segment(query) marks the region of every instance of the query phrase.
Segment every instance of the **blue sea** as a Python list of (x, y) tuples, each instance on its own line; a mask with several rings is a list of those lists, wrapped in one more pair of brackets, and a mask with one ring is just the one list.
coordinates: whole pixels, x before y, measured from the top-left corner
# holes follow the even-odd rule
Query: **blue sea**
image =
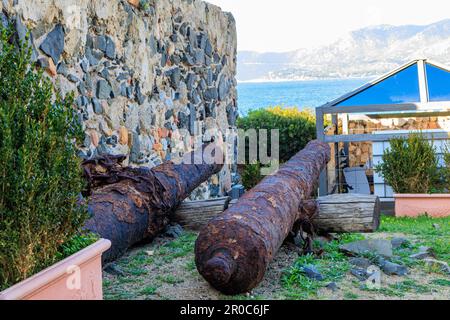
[(272, 106), (298, 107), (299, 109), (306, 108), (315, 108), (335, 99), (355, 89), (368, 82), (370, 79), (366, 78), (362, 79), (324, 80), (304, 81), (276, 82), (238, 83), (238, 107), (240, 115), (245, 115), (251, 110)]

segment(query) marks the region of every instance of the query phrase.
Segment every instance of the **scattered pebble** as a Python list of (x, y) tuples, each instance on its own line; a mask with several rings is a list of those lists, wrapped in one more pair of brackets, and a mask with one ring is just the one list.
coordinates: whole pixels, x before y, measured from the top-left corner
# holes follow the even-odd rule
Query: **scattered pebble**
[(332, 282), (326, 285), (327, 290), (328, 289), (334, 292), (338, 290), (339, 288), (335, 282)]
[(391, 242), (387, 240), (377, 239), (373, 239), (369, 240), (365, 240), (348, 243), (340, 246), (340, 250), (349, 255), (356, 256), (366, 253), (372, 253), (383, 256), (388, 257), (392, 257), (393, 255)]
[(360, 268), (366, 269), (372, 264), (369, 259), (358, 257), (354, 257), (356, 258), (351, 258), (349, 259), (349, 263)]
[(114, 263), (111, 263), (104, 267), (104, 271), (112, 275), (118, 276), (123, 277), (121, 276), (126, 276), (126, 274), (118, 265)]
[(183, 228), (178, 224), (173, 224), (175, 225), (170, 225), (166, 227), (166, 229), (164, 233), (165, 236), (173, 238), (177, 238), (183, 234), (184, 232)]
[(418, 252), (420, 253), (413, 254), (409, 256), (409, 258), (417, 260), (421, 260), (432, 257), (429, 253), (425, 252)]
[(317, 270), (315, 266), (311, 265), (306, 266), (302, 267), (302, 270), (306, 277), (308, 277), (308, 278), (320, 281), (324, 280), (324, 278), (322, 274)]
[(361, 281), (366, 281), (369, 276), (366, 270), (361, 268), (352, 268), (350, 271), (351, 274), (356, 277)]
[(389, 260), (380, 259), (379, 261), (379, 265), (381, 269), (385, 274), (390, 275), (404, 276), (408, 274), (408, 270), (406, 266), (395, 263), (388, 261)]
[(428, 258), (434, 258), (435, 256), (433, 249), (429, 247), (424, 246), (420, 246), (422, 247), (419, 247), (419, 252), (411, 255), (409, 256), (411, 259), (422, 260)]
[(396, 237), (398, 238), (394, 238), (391, 240), (392, 248), (396, 249), (397, 248), (401, 248), (399, 247), (405, 246), (410, 244), (409, 240), (406, 239), (401, 237)]
[(448, 264), (446, 262), (437, 260), (436, 259), (426, 258), (428, 259), (424, 259), (426, 266), (432, 269), (436, 269), (440, 271), (449, 275), (450, 275), (450, 268)]

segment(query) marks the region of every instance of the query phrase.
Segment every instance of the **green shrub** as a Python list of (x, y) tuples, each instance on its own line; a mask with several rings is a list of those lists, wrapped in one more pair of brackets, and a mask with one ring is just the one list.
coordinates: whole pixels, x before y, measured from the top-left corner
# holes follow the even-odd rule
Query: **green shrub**
[(443, 180), (443, 187), (448, 193), (450, 190), (450, 144), (446, 144), (442, 151), (443, 151), (443, 158), (445, 167), (442, 169), (443, 173), (442, 172)]
[[(237, 122), (238, 128), (246, 130), (253, 129), (265, 129), (269, 130), (274, 129), (279, 129), (280, 143), (280, 162), (282, 163), (287, 161), (298, 152), (305, 147), (308, 142), (316, 138), (316, 128), (315, 117), (311, 110), (306, 109), (301, 111), (296, 108), (292, 108), (270, 107), (272, 108), (261, 109), (250, 111), (246, 117), (239, 118)], [(269, 140), (268, 150), (271, 150), (271, 145)]]
[(79, 197), (84, 185), (80, 160), (76, 155), (76, 144), (82, 137), (82, 131), (74, 110), (72, 97), (62, 99), (58, 94), (54, 94), (51, 82), (43, 76), (42, 71), (36, 72), (30, 61), (31, 50), (22, 44), (15, 46), (13, 41), (14, 33), (10, 30), (0, 29), (0, 178), (0, 288), (4, 288), (24, 279), (50, 265), (60, 258), (61, 246), (75, 236), (87, 217), (87, 209), (79, 204)]
[(58, 248), (58, 252), (56, 254), (56, 259), (59, 260), (63, 259), (76, 253), (94, 243), (99, 240), (98, 235), (89, 232), (85, 233), (80, 233), (76, 234), (72, 237), (66, 241)]
[(383, 176), (385, 181), (393, 188), (396, 193), (429, 193), (437, 190), (440, 186), (439, 178), (438, 159), (435, 148), (426, 140), (422, 134), (412, 134), (407, 138), (395, 138), (390, 141), (390, 149), (386, 149), (382, 157), (383, 162), (374, 169)]
[[(282, 163), (287, 161), (298, 152), (305, 147), (308, 142), (316, 138), (316, 130), (315, 117), (310, 109), (301, 111), (296, 108), (292, 108), (270, 107), (270, 108), (261, 109), (250, 111), (246, 117), (239, 118), (237, 124), (238, 128), (245, 130), (255, 129), (258, 133), (260, 128), (268, 130), (268, 142), (267, 149), (270, 153), (271, 148), (270, 133), (271, 129), (279, 129), (279, 161)], [(260, 172), (261, 166), (258, 158), (256, 163), (245, 164), (242, 171), (242, 182), (246, 189), (250, 189), (260, 182), (263, 177)], [(248, 145), (246, 145), (246, 161), (249, 161), (248, 150)]]
[(261, 174), (261, 165), (258, 163), (254, 164), (246, 164), (241, 175), (242, 179), (242, 183), (247, 190), (251, 189), (257, 185), (262, 179), (263, 177)]

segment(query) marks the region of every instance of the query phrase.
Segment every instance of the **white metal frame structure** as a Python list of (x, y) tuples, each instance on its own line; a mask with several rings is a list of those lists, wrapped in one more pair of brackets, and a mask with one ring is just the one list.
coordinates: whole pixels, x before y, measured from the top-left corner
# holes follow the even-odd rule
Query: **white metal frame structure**
[[(391, 118), (414, 117), (418, 117), (450, 115), (450, 101), (430, 101), (429, 93), (429, 89), (427, 81), (426, 64), (428, 64), (444, 71), (450, 72), (450, 68), (439, 63), (426, 59), (416, 59), (368, 83), (357, 89), (321, 106), (316, 108), (316, 123), (317, 137), (320, 141), (338, 144), (338, 143), (387, 141), (395, 137), (409, 135), (404, 133), (400, 134), (393, 133), (379, 134), (349, 134), (348, 123), (348, 114), (360, 114), (373, 115), (377, 117)], [(339, 104), (359, 94), (410, 67), (415, 65), (417, 64), (419, 86), (420, 102), (381, 104), (354, 105), (348, 106)], [(333, 124), (335, 128), (335, 135), (325, 135), (324, 126), (324, 115), (331, 115)], [(325, 196), (328, 192), (327, 173), (325, 170), (321, 175), (320, 184), (320, 194)], [(436, 140), (446, 140), (450, 138), (449, 134), (445, 132), (435, 134), (425, 134), (428, 138)], [(338, 134), (337, 130), (338, 124), (338, 116), (341, 116), (343, 121), (343, 134)]]

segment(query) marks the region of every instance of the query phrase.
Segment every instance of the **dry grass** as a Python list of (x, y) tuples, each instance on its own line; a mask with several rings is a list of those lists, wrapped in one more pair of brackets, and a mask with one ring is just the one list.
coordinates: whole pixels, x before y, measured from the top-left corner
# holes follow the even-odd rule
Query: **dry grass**
[[(429, 219), (411, 220), (384, 218), (381, 231), (364, 237), (389, 239), (400, 236), (408, 238), (412, 244), (408, 247), (395, 250), (397, 261), (408, 265), (410, 273), (403, 277), (383, 275), (380, 290), (369, 290), (354, 277), (348, 273), (350, 266), (346, 258), (337, 250), (338, 240), (325, 245), (325, 255), (319, 259), (312, 257), (301, 257), (288, 246), (283, 246), (270, 265), (263, 282), (250, 293), (231, 297), (222, 295), (208, 285), (198, 273), (195, 267), (193, 250), (196, 234), (188, 233), (175, 240), (160, 238), (150, 244), (130, 250), (127, 255), (116, 262), (126, 275), (120, 276), (105, 273), (104, 290), (106, 299), (147, 299), (151, 300), (170, 299), (193, 299), (197, 300), (224, 299), (286, 299), (361, 300), (418, 299), (422, 300), (439, 299), (450, 300), (450, 278), (446, 275), (427, 271), (421, 262), (408, 260), (408, 255), (421, 245), (431, 246), (437, 253), (439, 259), (448, 261), (450, 219)], [(313, 263), (323, 273), (325, 280), (320, 282), (308, 279), (296, 271), (296, 267), (303, 263)], [(362, 235), (348, 235), (341, 238), (340, 242), (347, 242), (362, 238)], [(331, 281), (336, 282), (339, 288), (334, 292), (324, 287)], [(435, 228), (438, 223), (439, 229)]]

